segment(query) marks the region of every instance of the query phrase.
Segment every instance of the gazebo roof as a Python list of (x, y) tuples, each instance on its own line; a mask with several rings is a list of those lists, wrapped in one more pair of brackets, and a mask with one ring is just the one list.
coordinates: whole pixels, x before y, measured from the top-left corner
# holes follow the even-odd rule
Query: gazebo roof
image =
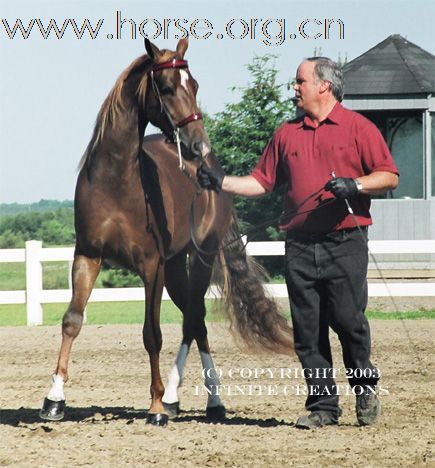
[(435, 56), (399, 35), (395, 34), (390, 36), (363, 54), (346, 64), (343, 68), (346, 97), (354, 96), (373, 95), (427, 94), (435, 91)]

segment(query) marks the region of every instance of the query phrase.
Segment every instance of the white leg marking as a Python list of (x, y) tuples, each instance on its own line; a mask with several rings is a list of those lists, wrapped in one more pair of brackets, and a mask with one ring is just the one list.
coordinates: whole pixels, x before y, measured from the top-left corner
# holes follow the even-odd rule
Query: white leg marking
[(173, 403), (178, 402), (178, 389), (182, 382), (182, 378), (186, 360), (189, 350), (188, 344), (181, 344), (176, 360), (169, 374), (167, 384), (165, 388), (165, 392), (162, 401), (165, 403)]
[(65, 400), (64, 389), (64, 381), (62, 377), (58, 375), (53, 375), (52, 378), (53, 383), (51, 388), (47, 396), (47, 398), (53, 401), (63, 401)]
[(219, 395), (216, 394), (216, 389), (220, 387), (220, 381), (216, 371), (214, 365), (211, 355), (208, 353), (200, 351), (200, 356), (204, 374), (204, 386), (209, 389), (207, 407), (223, 406)]

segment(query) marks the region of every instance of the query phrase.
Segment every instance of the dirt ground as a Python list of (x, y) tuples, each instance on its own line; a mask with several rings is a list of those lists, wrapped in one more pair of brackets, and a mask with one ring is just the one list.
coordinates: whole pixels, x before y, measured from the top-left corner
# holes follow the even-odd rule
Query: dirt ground
[[(299, 367), (295, 357), (248, 354), (240, 350), (221, 324), (209, 325), (209, 334), (216, 366), (223, 376), (220, 382), (237, 395), (222, 397), (227, 409), (227, 421), (217, 424), (207, 422), (204, 411), (207, 397), (200, 393), (202, 381), (199, 357), (195, 349), (190, 353), (184, 384), (180, 393), (183, 413), (165, 428), (156, 428), (145, 424), (150, 376), (148, 361), (141, 342), (141, 326), (85, 326), (74, 346), (66, 394), (68, 407), (65, 420), (57, 423), (43, 422), (38, 419), (38, 410), (50, 385), (50, 374), (54, 367), (60, 340), (60, 327), (0, 328), (0, 465), (24, 467), (101, 466), (234, 466), (238, 467), (299, 466), (341, 466), (390, 467), (435, 465), (433, 446), (435, 440), (433, 343), (435, 321), (372, 321), (373, 361), (382, 371), (382, 416), (377, 426), (358, 427), (354, 411), (354, 395), (341, 396), (343, 415), (338, 426), (303, 432), (294, 427), (295, 418), (304, 413), (304, 396), (295, 394), (303, 387), (303, 380), (294, 376)], [(165, 324), (161, 371), (166, 376), (174, 358), (180, 337), (180, 326)], [(339, 345), (334, 338), (335, 368), (342, 369)], [(341, 374), (336, 381), (345, 385), (344, 378)], [(254, 378), (263, 370), (267, 375)]]

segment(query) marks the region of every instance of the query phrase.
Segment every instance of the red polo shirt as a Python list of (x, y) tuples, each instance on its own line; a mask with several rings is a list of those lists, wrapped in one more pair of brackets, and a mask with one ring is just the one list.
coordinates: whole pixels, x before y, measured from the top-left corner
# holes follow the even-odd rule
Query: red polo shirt
[[(355, 227), (355, 223), (346, 206), (344, 200), (338, 200), (329, 192), (322, 190), (312, 198), (310, 195), (322, 188), (331, 177), (333, 171), (337, 177), (357, 178), (378, 171), (385, 171), (399, 174), (396, 166), (382, 136), (374, 124), (360, 114), (344, 108), (338, 102), (327, 117), (317, 126), (307, 115), (284, 124), (276, 131), (251, 175), (269, 192), (282, 183), (288, 183), (288, 188), (284, 203), (284, 212), (280, 229), (285, 230), (295, 230), (310, 233), (323, 233)], [(359, 195), (349, 200), (360, 227), (373, 224), (369, 212), (370, 204), (370, 196)], [(315, 209), (307, 214), (293, 214)]]

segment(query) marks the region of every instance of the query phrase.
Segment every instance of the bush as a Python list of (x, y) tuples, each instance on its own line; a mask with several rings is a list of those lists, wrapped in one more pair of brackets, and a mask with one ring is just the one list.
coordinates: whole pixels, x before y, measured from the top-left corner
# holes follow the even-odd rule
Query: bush
[(143, 282), (139, 276), (127, 270), (123, 269), (113, 268), (105, 269), (100, 273), (101, 281), (103, 287), (108, 288), (140, 287), (143, 286)]

